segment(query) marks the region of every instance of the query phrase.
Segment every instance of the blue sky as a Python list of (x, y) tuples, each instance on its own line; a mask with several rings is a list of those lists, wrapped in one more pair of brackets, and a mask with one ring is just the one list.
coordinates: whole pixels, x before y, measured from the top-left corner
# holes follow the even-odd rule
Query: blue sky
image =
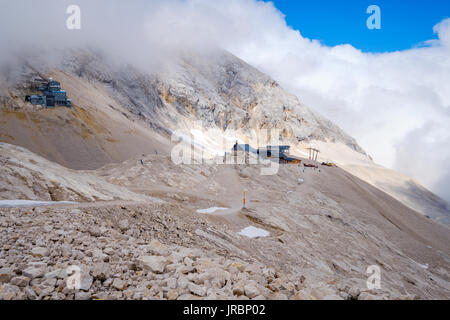
[[(321, 0), (272, 0), (276, 7), (285, 14), (288, 25), (295, 29), (300, 30), (302, 36), (313, 39), (321, 40), (323, 44), (330, 46), (348, 43), (365, 52), (381, 52), (402, 50), (411, 48), (427, 40), (438, 38), (433, 33), (433, 26), (444, 19), (450, 17), (450, 0)], [(366, 12), (369, 5), (378, 5), (381, 10), (381, 30), (369, 30), (365, 24), (369, 16)]]

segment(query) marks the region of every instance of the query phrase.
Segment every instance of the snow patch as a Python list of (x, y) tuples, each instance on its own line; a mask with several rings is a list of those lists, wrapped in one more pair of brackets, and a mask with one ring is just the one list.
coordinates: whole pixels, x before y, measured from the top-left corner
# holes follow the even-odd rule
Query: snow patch
[(217, 212), (215, 211), (220, 211), (229, 210), (229, 208), (212, 207), (212, 208), (205, 209), (201, 209), (197, 210), (197, 213), (204, 214), (211, 214)]
[(418, 263), (419, 266), (424, 269), (428, 269), (429, 268), (429, 264), (422, 264)]
[(270, 234), (268, 231), (251, 226), (244, 228), (239, 234), (243, 236), (245, 236), (249, 238), (268, 237)]
[(77, 204), (77, 202), (63, 201), (43, 201), (21, 200), (0, 200), (0, 208), (11, 208), (28, 207), (47, 206), (51, 205), (66, 204)]

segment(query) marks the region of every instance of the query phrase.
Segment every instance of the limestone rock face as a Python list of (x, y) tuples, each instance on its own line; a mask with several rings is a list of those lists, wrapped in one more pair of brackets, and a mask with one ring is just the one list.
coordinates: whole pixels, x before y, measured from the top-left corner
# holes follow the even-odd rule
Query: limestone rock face
[[(220, 50), (208, 53), (189, 53), (172, 60), (153, 73), (146, 73), (128, 65), (126, 68), (114, 67), (105, 60), (88, 51), (67, 52), (63, 64), (64, 70), (90, 80), (95, 80), (107, 85), (116, 99), (133, 113), (141, 116), (160, 132), (168, 133), (181, 127), (192, 126), (195, 121), (201, 121), (203, 128), (233, 129), (248, 135), (253, 129), (279, 129), (282, 139), (296, 143), (300, 141), (318, 140), (327, 141), (339, 141), (359, 152), (363, 152), (356, 141), (331, 122), (301, 103), (297, 97), (285, 91), (271, 78), (230, 53)], [(215, 139), (214, 135), (209, 137)]]

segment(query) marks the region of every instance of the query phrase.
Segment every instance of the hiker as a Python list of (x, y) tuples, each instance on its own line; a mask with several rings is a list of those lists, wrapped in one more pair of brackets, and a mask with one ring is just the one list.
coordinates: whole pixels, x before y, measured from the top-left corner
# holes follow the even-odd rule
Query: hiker
[(141, 165), (144, 165), (142, 158), (140, 161)]

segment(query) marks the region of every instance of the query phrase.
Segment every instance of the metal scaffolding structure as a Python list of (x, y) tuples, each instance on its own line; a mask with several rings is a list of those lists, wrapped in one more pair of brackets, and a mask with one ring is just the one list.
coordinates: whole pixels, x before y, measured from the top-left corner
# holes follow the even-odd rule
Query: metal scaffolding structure
[(320, 152), (320, 150), (313, 148), (309, 148), (307, 149), (309, 152), (309, 160), (313, 161), (317, 161), (318, 155)]

